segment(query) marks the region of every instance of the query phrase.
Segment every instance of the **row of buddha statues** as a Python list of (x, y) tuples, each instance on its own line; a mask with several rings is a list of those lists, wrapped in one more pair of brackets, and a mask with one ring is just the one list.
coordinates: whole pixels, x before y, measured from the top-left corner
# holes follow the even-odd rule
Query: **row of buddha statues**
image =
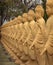
[(20, 15), (6, 24), (2, 26), (1, 27), (1, 36), (2, 34), (1, 41), (2, 43), (10, 55), (15, 61), (15, 63), (22, 65), (53, 65), (53, 0), (47, 0), (46, 5), (46, 12), (48, 16), (47, 22), (45, 21), (43, 17), (44, 15), (44, 10), (42, 6), (41, 5), (37, 5), (34, 11), (33, 10), (29, 10), (28, 13), (24, 13), (21, 17)]

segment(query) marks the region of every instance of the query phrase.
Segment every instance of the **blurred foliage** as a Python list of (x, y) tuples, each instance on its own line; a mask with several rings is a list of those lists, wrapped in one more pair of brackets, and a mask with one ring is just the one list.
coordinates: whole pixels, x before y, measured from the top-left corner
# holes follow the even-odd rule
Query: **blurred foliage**
[[(9, 11), (11, 15), (13, 12), (13, 15), (17, 16), (22, 14), (22, 13), (27, 11), (27, 9), (25, 5), (19, 0), (8, 0), (4, 1), (8, 4), (8, 13)], [(9, 6), (9, 4), (10, 4), (10, 5)]]
[[(15, 17), (19, 15), (23, 15), (21, 14), (28, 11), (28, 10), (27, 6), (20, 1), (22, 0), (2, 0), (4, 1), (0, 2), (0, 14), (2, 17), (2, 21), (6, 20), (5, 19), (9, 20), (14, 18)], [(47, 10), (46, 9), (46, 0), (43, 0), (43, 4), (44, 10)], [(45, 15), (44, 16), (45, 20), (47, 20), (46, 11), (45, 11)]]
[(22, 15), (23, 12), (27, 12), (27, 7), (20, 1), (22, 0), (4, 0), (0, 2), (0, 14), (2, 17), (2, 19), (8, 19), (8, 20), (12, 19), (17, 16), (20, 15)]

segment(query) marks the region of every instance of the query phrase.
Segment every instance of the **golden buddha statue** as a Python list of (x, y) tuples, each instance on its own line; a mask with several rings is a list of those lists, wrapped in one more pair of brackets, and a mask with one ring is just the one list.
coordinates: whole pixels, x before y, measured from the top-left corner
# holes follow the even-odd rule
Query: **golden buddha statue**
[(23, 33), (20, 39), (19, 38), (19, 42), (22, 38), (24, 43), (24, 40), (26, 38), (24, 38), (27, 32), (25, 32), (27, 28), (26, 29), (25, 24), (27, 21), (27, 13), (24, 13), (22, 16), (22, 22), (24, 23), (23, 28), (24, 26), (25, 31), (23, 30), (22, 29)]
[[(39, 5), (35, 8), (35, 12), (36, 24), (38, 25), (39, 29), (41, 29), (42, 34), (46, 33), (45, 32), (45, 22), (43, 18), (44, 14), (44, 11), (42, 6), (40, 5)], [(38, 31), (39, 31), (39, 30), (38, 29)], [(44, 31), (44, 32), (43, 33), (43, 31)], [(38, 34), (38, 33), (37, 32), (37, 34)], [(43, 36), (44, 36), (44, 35), (43, 34)], [(32, 45), (33, 47), (33, 44)]]
[[(28, 20), (30, 23), (29, 23), (29, 26), (31, 30), (30, 34), (28, 35), (27, 39), (25, 40), (25, 42), (24, 42), (24, 46), (26, 45), (28, 49), (28, 55), (29, 55), (30, 59), (33, 59), (34, 61), (35, 57), (34, 57), (35, 56), (34, 49), (29, 49), (29, 47), (32, 43), (34, 39), (33, 37), (34, 36), (32, 32), (33, 32), (33, 29), (32, 28), (37, 25), (35, 25), (35, 21), (34, 18), (36, 17), (34, 15), (35, 14), (33, 10), (29, 10), (29, 12), (28, 12)], [(31, 23), (34, 23), (31, 25)], [(33, 25), (34, 25), (34, 26)], [(33, 27), (32, 26), (33, 26)], [(33, 53), (32, 53), (33, 52)]]
[(47, 14), (49, 17), (46, 23), (47, 31), (48, 35), (46, 43), (42, 52), (42, 54), (47, 52), (47, 53), (48, 58), (46, 59), (50, 61), (48, 63), (51, 65), (53, 65), (53, 0), (47, 0), (46, 5), (46, 10)]
[[(21, 43), (20, 49), (22, 45), (23, 50), (23, 54), (21, 58), (21, 60), (28, 60), (28, 56), (25, 56), (28, 54), (28, 50), (26, 46), (23, 46), (23, 44), (26, 39), (30, 33), (29, 22), (27, 21), (27, 17), (28, 17), (27, 13), (25, 13), (21, 16), (23, 17), (22, 20), (23, 24), (24, 23), (23, 27), (24, 25), (25, 32), (23, 29), (23, 33), (20, 39), (19, 38), (19, 43)], [(29, 30), (29, 34), (28, 32)]]
[[(18, 29), (17, 34), (15, 38), (17, 41), (19, 39), (22, 34), (20, 29), (19, 24), (17, 29), (17, 31)], [(20, 16), (17, 17), (17, 22), (20, 24), (22, 21), (22, 17)]]
[(37, 5), (37, 7), (35, 9), (35, 16), (37, 24), (38, 28), (39, 27), (35, 38), (32, 44), (31, 44), (30, 48), (34, 46), (35, 46), (35, 50), (37, 55), (36, 55), (38, 63), (40, 64), (38, 65), (45, 65), (45, 55), (46, 57), (45, 53), (42, 57), (40, 54), (44, 46), (44, 43), (46, 39), (45, 40), (46, 36), (47, 35), (43, 35), (47, 33), (46, 32), (45, 21), (43, 18), (44, 14), (44, 10), (42, 6), (41, 5)]
[[(34, 32), (36, 32), (32, 30), (36, 30), (37, 27), (36, 26), (35, 20), (33, 19), (35, 19), (35, 15), (33, 14), (35, 14), (33, 10), (29, 10), (27, 19), (28, 19), (29, 22), (28, 25), (29, 26), (31, 31), (30, 32), (23, 45), (23, 47), (26, 54), (27, 51), (27, 54), (29, 57), (28, 61), (26, 63), (27, 65), (32, 64), (32, 65), (36, 64), (37, 65), (37, 62), (35, 61), (36, 57), (35, 59), (35, 53), (34, 48), (30, 49), (29, 48), (32, 43), (34, 39), (33, 37), (34, 37), (33, 31)], [(25, 28), (28, 29), (27, 27)], [(30, 30), (28, 30), (28, 31), (29, 31)], [(26, 50), (25, 51), (25, 49), (26, 49)], [(33, 62), (33, 60), (34, 60), (34, 61)]]

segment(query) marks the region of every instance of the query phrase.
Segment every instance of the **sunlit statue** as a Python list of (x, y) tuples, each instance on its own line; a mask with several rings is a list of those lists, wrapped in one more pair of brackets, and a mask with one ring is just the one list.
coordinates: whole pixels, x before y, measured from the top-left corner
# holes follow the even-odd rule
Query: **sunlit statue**
[[(21, 24), (21, 16), (19, 16), (13, 20), (14, 25), (13, 26), (11, 26), (11, 30), (13, 34), (10, 35), (12, 36), (14, 39), (11, 39), (11, 43), (13, 44), (13, 51), (14, 51), (14, 53), (16, 53), (19, 58), (21, 56), (20, 50), (18, 49), (19, 44), (17, 42), (20, 36), (22, 33), (21, 33), (22, 31), (21, 31), (20, 24)], [(14, 23), (15, 22), (15, 23)], [(13, 27), (13, 28), (12, 28)]]
[[(18, 40), (22, 34), (20, 28), (20, 26), (18, 24), (18, 29), (17, 27), (18, 30), (18, 34), (17, 32), (18, 36), (17, 34), (16, 37), (14, 38)], [(22, 19), (22, 18), (23, 17), (19, 16), (18, 15), (17, 22), (19, 22), (19, 24), (21, 23)]]
[[(38, 5), (35, 9), (35, 14), (37, 25), (39, 28), (35, 38), (33, 42), (30, 47), (31, 49), (34, 45), (35, 47), (36, 52), (37, 56), (36, 54), (37, 58), (37, 60), (39, 64), (40, 65), (45, 65), (45, 54), (42, 56), (40, 56), (40, 54), (44, 46), (44, 43), (46, 39), (46, 31), (45, 22), (43, 18), (44, 14), (44, 10), (42, 6), (40, 5)], [(44, 36), (44, 34), (45, 34), (45, 35)]]
[[(22, 23), (19, 24), (19, 28), (16, 28), (17, 30), (16, 34), (17, 32), (17, 34), (15, 38), (16, 38), (18, 42), (17, 42), (16, 46), (17, 44), (16, 48), (17, 46), (18, 48), (21, 53), (20, 55), (19, 54), (18, 52), (17, 54), (18, 58), (20, 56), (21, 58), (20, 59), (25, 61), (26, 60), (26, 56), (25, 57), (24, 52), (23, 51), (26, 50), (25, 51), (26, 53), (25, 54), (27, 54), (26, 49), (26, 47), (24, 50), (23, 49), (23, 45), (22, 45), (25, 40), (30, 32), (28, 34), (28, 28), (30, 30), (29, 26), (28, 25), (29, 22), (27, 22), (27, 16), (28, 18), (27, 13), (25, 13), (21, 16), (18, 16), (18, 20), (17, 18), (18, 21), (16, 22), (20, 21)], [(22, 55), (22, 51), (23, 52), (23, 53)], [(17, 25), (15, 26), (17, 27)]]
[[(33, 39), (34, 35), (33, 32), (36, 32), (32, 30), (36, 29), (34, 30), (36, 30), (37, 26), (36, 28), (34, 17), (35, 19), (35, 14), (33, 10), (29, 10), (28, 14), (28, 18), (27, 16), (29, 23), (30, 21), (29, 26), (31, 30), (31, 32), (28, 36), (24, 43), (24, 47), (26, 44), (28, 49), (28, 54), (30, 58), (31, 59), (35, 60), (35, 56), (34, 49), (29, 49), (29, 47), (32, 43), (34, 39), (34, 37)], [(32, 54), (32, 52), (33, 52), (33, 53)]]
[[(21, 43), (23, 50), (23, 54), (25, 55), (22, 55), (21, 60), (25, 60), (25, 61), (30, 58), (27, 56), (28, 52), (28, 50), (26, 46), (27, 45), (23, 46), (23, 44), (28, 36), (30, 34), (31, 30), (29, 26), (29, 22), (27, 18), (28, 18), (28, 14), (26, 13), (25, 13), (21, 16), (24, 18), (22, 18), (24, 25), (23, 24), (25, 31), (26, 32), (24, 32), (19, 40), (20, 44)], [(29, 32), (28, 33), (28, 31), (29, 31)]]
[[(42, 26), (41, 28), (43, 27), (43, 29), (41, 29), (42, 32), (45, 33), (43, 32), (43, 29), (45, 30), (45, 28), (43, 27), (43, 25), (41, 24), (41, 20), (43, 21), (44, 24), (45, 24), (44, 20), (41, 18), (44, 15), (44, 11), (40, 5), (37, 8), (37, 9), (36, 9), (37, 11), (36, 12), (39, 13), (39, 11), (42, 11), (40, 12), (41, 14), (37, 14), (41, 16), (38, 16), (36, 15), (37, 17), (36, 17), (36, 20), (39, 20), (40, 19), (40, 22), (39, 25), (37, 25), (40, 28), (40, 23)], [(36, 24), (39, 24), (34, 21), (34, 18), (35, 17), (34, 15), (35, 13), (32, 15), (32, 13), (33, 11), (30, 10), (30, 12), (28, 14), (29, 17), (28, 18), (29, 21), (31, 21), (30, 24), (32, 28), (31, 29), (33, 28), (34, 30), (36, 29), (37, 32), (38, 28), (37, 29), (35, 28), (35, 29), (33, 27), (34, 27), (33, 25), (35, 24), (35, 27), (36, 27)], [(31, 57), (31, 59), (35, 60), (34, 59), (36, 59), (34, 55), (34, 52), (35, 52), (33, 47), (31, 50), (30, 49), (28, 49), (29, 56)], [(27, 39), (26, 44), (30, 46), (31, 42), (34, 40), (31, 40), (31, 42), (28, 41), (31, 39), (30, 36)], [(33, 63), (33, 61), (28, 61), (28, 64), (30, 64)], [(41, 62), (39, 64), (41, 64)], [(43, 15), (42, 15), (43, 12)], [(36, 24), (35, 23), (36, 23)], [(45, 26), (45, 25), (44, 25)], [(35, 32), (35, 31), (34, 31)], [(35, 34), (36, 35), (36, 34)], [(35, 36), (36, 37), (36, 36)], [(28, 47), (29, 48), (29, 47)], [(33, 53), (32, 53), (33, 52)], [(36, 54), (35, 55), (36, 55)], [(36, 64), (37, 64), (37, 63)]]
[[(36, 32), (32, 30), (35, 29), (36, 31), (35, 19), (34, 21), (35, 15), (35, 14), (33, 10), (29, 10), (28, 15), (27, 17), (26, 17), (28, 21), (27, 21), (24, 23), (26, 28), (26, 33), (27, 31), (28, 35), (26, 39), (23, 44), (23, 49), (24, 47), (23, 51), (24, 49), (25, 53), (27, 53), (28, 58), (29, 57), (27, 62), (25, 63), (28, 65), (35, 65), (36, 64), (37, 65), (37, 62), (35, 61), (36, 57), (35, 59), (35, 52), (33, 47), (33, 49), (29, 49), (30, 44), (31, 45), (34, 38), (33, 39), (33, 35), (34, 37), (33, 32)], [(29, 30), (29, 28), (30, 28), (30, 29)], [(34, 61), (33, 62), (33, 60), (34, 60)]]
[(48, 63), (51, 65), (53, 65), (53, 2), (52, 4), (53, 0), (47, 0), (46, 5), (46, 10), (47, 14), (49, 17), (46, 24), (48, 36), (45, 46), (42, 53), (43, 54), (47, 52), (48, 57), (47, 58), (49, 59), (46, 59), (50, 61)]
[[(23, 27), (24, 25), (25, 33), (23, 33), (23, 34), (20, 39), (20, 40), (23, 39), (22, 41), (24, 42), (25, 38), (26, 37), (28, 37), (26, 36), (30, 33), (29, 23), (27, 17), (28, 17), (27, 13), (25, 13), (21, 16), (23, 17), (22, 20), (24, 24)], [(29, 31), (29, 32), (28, 34), (28, 29)]]
[[(16, 60), (15, 63), (19, 61), (17, 61), (16, 57), (17, 56), (20, 60), (24, 62), (25, 60), (25, 64), (28, 65), (53, 65), (53, 43), (52, 45), (53, 41), (53, 0), (47, 0), (46, 5), (46, 11), (49, 18), (48, 19), (46, 23), (45, 22), (44, 17), (43, 19), (44, 14), (44, 10), (42, 6), (41, 5), (37, 5), (36, 9), (35, 7), (35, 13), (33, 10), (29, 10), (29, 12), (27, 13), (25, 13), (21, 16), (16, 17), (14, 20), (11, 20), (11, 23), (7, 23), (7, 24), (3, 26), (7, 27), (2, 30), (2, 35), (5, 43), (5, 39), (9, 42), (7, 43), (9, 47), (11, 49), (10, 53), (12, 51), (14, 52), (11, 54), (12, 57), (14, 57), (12, 58)], [(14, 53), (17, 55), (15, 56), (14, 54), (13, 53)], [(8, 26), (9, 24), (9, 28)], [(7, 47), (6, 49), (8, 49)], [(10, 30), (12, 31), (9, 31)]]

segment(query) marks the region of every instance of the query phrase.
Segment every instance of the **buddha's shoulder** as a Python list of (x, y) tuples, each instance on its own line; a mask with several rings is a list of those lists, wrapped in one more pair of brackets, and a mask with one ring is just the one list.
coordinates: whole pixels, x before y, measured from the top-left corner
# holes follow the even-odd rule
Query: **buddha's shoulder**
[(53, 22), (53, 15), (49, 17), (46, 24), (52, 24)]
[(53, 32), (53, 15), (49, 17), (46, 23), (46, 26), (49, 33), (51, 33), (52, 32), (53, 34), (52, 30)]

